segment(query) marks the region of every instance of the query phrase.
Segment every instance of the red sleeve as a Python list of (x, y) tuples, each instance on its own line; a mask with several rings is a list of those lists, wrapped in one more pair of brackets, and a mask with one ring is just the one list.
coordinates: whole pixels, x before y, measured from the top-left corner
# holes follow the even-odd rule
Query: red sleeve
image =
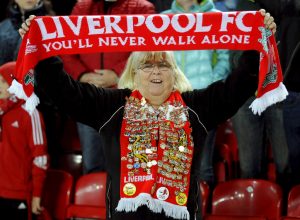
[(32, 170), (33, 192), (33, 196), (41, 197), (43, 187), (46, 176), (46, 172), (49, 166), (49, 157), (47, 151), (47, 143), (46, 139), (44, 122), (41, 114), (36, 110), (29, 116), (30, 120), (30, 126), (28, 130), (29, 135), (29, 143), (32, 154)]
[(81, 56), (74, 54), (76, 55), (63, 55), (59, 56), (62, 58), (64, 64), (64, 68), (66, 71), (73, 79), (78, 80), (78, 79), (82, 73), (83, 73), (91, 71), (81, 62), (80, 57)]
[(2, 142), (2, 119), (3, 115), (7, 108), (7, 101), (4, 99), (0, 99), (0, 142)]
[(147, 1), (142, 1), (143, 4), (140, 8), (139, 6), (139, 10), (137, 14), (152, 14), (156, 13), (155, 8), (153, 4)]
[[(73, 79), (78, 80), (78, 79), (82, 73), (88, 72), (90, 71), (88, 67), (81, 61), (80, 56), (75, 54), (70, 54), (72, 55), (61, 55), (60, 57), (62, 58), (64, 65), (64, 67), (66, 71)], [(78, 1), (73, 8), (71, 15), (83, 15), (88, 13), (89, 9), (89, 8), (92, 5), (90, 0), (86, 1)]]

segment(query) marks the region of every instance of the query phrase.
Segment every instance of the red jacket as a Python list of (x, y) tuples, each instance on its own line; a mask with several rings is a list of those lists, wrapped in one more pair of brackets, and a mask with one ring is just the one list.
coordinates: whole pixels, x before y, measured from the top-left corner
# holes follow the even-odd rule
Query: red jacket
[[(88, 54), (66, 55), (61, 56), (63, 60), (65, 70), (75, 79), (79, 79), (82, 73), (90, 72), (94, 72), (95, 69), (108, 69), (113, 70), (119, 77), (122, 72), (124, 68), (128, 58), (130, 54), (129, 52), (115, 52), (113, 53), (100, 53)], [(106, 13), (104, 10), (104, 1), (102, 0), (95, 1), (91, 0), (78, 0), (72, 11), (72, 15), (101, 15), (105, 14), (109, 15), (114, 14), (148, 14), (155, 13), (154, 7), (151, 3), (146, 0), (119, 0), (111, 6), (107, 8)]]
[[(12, 108), (7, 110), (4, 114), (0, 116), (1, 120), (1, 128), (2, 142), (0, 146), (0, 197), (14, 199), (27, 200), (31, 198), (31, 196), (41, 197), (42, 189), (46, 175), (46, 170), (48, 167), (48, 157), (44, 123), (41, 115), (36, 109), (31, 116), (23, 107), (21, 103), (17, 103)], [(1, 109), (0, 115), (2, 112), (2, 107)]]

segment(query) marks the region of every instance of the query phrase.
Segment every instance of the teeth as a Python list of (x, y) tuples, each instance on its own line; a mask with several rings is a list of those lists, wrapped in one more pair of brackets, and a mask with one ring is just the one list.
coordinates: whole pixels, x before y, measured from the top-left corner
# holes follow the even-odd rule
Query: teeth
[(163, 80), (155, 79), (153, 80), (151, 80), (151, 82), (156, 83), (161, 83), (162, 81)]

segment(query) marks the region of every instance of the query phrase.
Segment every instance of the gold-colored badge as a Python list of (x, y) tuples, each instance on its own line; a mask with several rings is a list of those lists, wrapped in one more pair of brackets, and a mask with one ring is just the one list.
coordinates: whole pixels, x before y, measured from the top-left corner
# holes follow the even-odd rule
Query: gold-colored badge
[(177, 204), (181, 205), (185, 205), (187, 201), (187, 195), (185, 193), (179, 192), (181, 193), (178, 193), (177, 197), (176, 195), (176, 200)]
[(129, 196), (133, 196), (136, 192), (136, 186), (132, 183), (126, 183), (123, 188), (123, 191), (125, 195)]

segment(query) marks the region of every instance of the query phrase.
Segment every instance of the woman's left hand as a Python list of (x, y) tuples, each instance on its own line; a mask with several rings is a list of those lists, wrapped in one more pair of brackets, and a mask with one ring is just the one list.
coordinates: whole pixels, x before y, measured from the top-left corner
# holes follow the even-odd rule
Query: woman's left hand
[(29, 29), (31, 22), (36, 16), (34, 15), (30, 15), (29, 18), (24, 21), (21, 26), (19, 30), (18, 30), (21, 37), (23, 40), (24, 35), (29, 31)]
[(276, 26), (277, 28), (275, 21), (274, 23), (274, 18), (269, 14), (271, 13), (267, 13), (265, 9), (260, 9), (259, 12), (260, 12), (263, 17), (264, 15), (264, 20), (265, 28), (266, 28), (272, 31), (274, 35), (276, 32)]

